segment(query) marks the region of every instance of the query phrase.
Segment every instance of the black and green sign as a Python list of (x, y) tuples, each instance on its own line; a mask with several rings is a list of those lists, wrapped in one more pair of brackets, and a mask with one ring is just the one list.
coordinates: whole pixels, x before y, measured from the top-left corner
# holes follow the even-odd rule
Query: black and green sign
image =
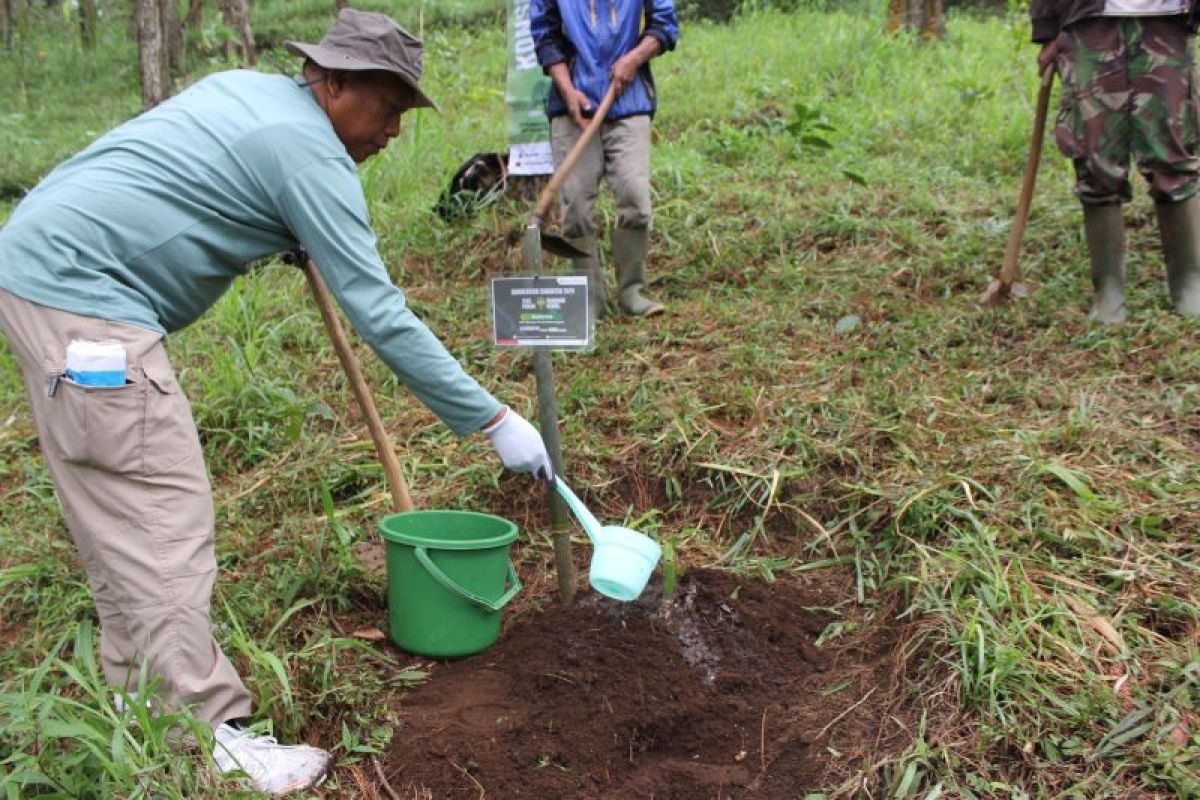
[(538, 347), (556, 349), (581, 349), (591, 346), (591, 330), (588, 303), (587, 277), (583, 275), (555, 275), (551, 276), (525, 276), (493, 278), (491, 284), (493, 327), (493, 342), (500, 347)]

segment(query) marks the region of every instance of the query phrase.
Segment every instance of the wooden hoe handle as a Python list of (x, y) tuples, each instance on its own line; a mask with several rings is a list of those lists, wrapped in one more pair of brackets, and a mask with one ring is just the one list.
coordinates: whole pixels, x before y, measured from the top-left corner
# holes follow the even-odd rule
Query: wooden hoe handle
[(1040, 159), (1049, 104), (1054, 77), (1054, 67), (1052, 63), (1042, 75), (1036, 106), (1035, 118), (1026, 165), (1014, 222), (1006, 248), (999, 280), (1002, 286), (1009, 286), (1016, 280), (1020, 247), (1028, 219)]
[(608, 91), (580, 137), (553, 174), (551, 179), (540, 195), (534, 212), (535, 222), (544, 219), (555, 196), (568, 175), (590, 142), (598, 133), (603, 122), (616, 99), (615, 84), (610, 84)]
[(358, 362), (335, 312), (333, 301), (326, 285), (311, 260), (306, 258), (304, 271), (343, 370), (350, 382), (353, 393), (364, 416), (392, 496), (394, 510), (400, 512), (412, 511), (414, 507), (391, 438), (384, 427)]

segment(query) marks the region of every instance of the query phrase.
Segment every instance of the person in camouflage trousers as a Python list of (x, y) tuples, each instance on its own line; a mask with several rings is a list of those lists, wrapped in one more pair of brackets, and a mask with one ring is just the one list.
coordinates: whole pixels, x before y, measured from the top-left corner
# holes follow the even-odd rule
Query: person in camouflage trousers
[(1044, 44), (1038, 60), (1042, 70), (1053, 63), (1062, 80), (1062, 104), (1055, 133), (1060, 150), (1073, 162), (1076, 175), (1075, 191), (1083, 206), (1085, 231), (1095, 295), (1090, 316), (1096, 323), (1111, 324), (1125, 320), (1125, 236), (1121, 205), (1132, 198), (1128, 167), (1133, 160), (1146, 180), (1156, 208), (1171, 297), (1177, 313), (1200, 317), (1200, 135), (1193, 58), (1194, 0), (1032, 0), (1033, 40)]

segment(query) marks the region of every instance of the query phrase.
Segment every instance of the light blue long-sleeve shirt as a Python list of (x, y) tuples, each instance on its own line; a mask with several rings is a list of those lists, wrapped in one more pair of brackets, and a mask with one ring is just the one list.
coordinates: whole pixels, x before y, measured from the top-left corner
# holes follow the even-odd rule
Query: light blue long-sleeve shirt
[(37, 304), (168, 333), (192, 323), (257, 259), (303, 245), (355, 329), (416, 396), (459, 435), (478, 430), (498, 413), (501, 405), (470, 376), (407, 306), (403, 294), (391, 281), (380, 258), (356, 167), (312, 93), (287, 77), (232, 70), (205, 78), (173, 99), (115, 129), (51, 172), (17, 207), (0, 234), (0, 288)]

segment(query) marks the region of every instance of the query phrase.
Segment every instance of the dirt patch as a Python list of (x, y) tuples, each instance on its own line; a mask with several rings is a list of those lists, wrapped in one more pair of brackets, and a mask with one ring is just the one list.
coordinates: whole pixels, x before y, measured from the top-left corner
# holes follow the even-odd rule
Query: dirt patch
[(554, 605), (511, 621), (498, 644), (480, 656), (437, 665), (429, 682), (402, 697), (399, 712), (404, 722), (382, 764), (388, 784), (405, 797), (459, 798), (731, 798), (800, 796), (847, 775), (863, 757), (896, 751), (910, 740), (912, 715), (898, 702), (896, 654), (902, 629), (895, 626), (837, 639), (837, 644), (818, 649), (813, 643), (830, 622), (845, 620), (832, 611), (849, 593), (839, 576), (793, 576), (768, 584), (719, 572), (701, 571), (686, 575), (670, 603), (657, 594), (625, 606), (589, 593), (571, 608)]

